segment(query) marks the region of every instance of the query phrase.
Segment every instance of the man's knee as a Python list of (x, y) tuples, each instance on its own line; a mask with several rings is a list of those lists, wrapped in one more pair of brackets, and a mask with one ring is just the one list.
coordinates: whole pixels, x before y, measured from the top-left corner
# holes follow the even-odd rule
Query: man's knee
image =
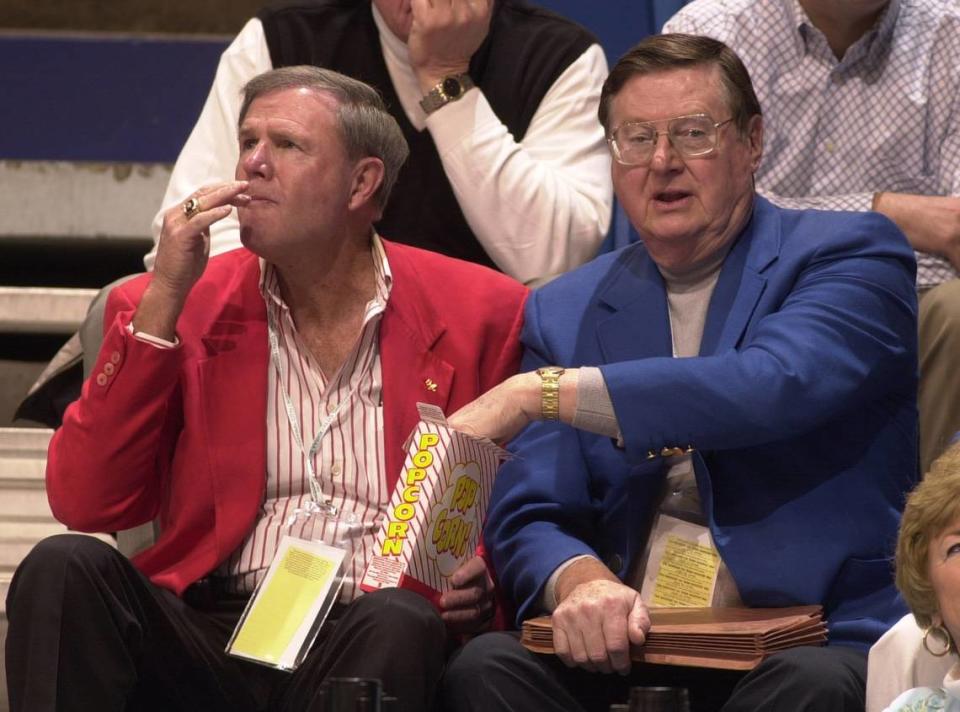
[(497, 685), (496, 681), (505, 675), (511, 675), (524, 667), (525, 661), (517, 658), (525, 658), (529, 655), (521, 646), (516, 636), (502, 632), (492, 632), (475, 637), (454, 653), (453, 657), (449, 660), (444, 675), (444, 692), (452, 699), (459, 696), (469, 698), (473, 697), (487, 687)]
[(925, 293), (920, 300), (919, 318), (921, 335), (925, 333), (947, 334), (955, 337), (960, 340), (960, 310), (960, 279), (954, 279), (943, 283)]
[[(484, 712), (495, 710), (579, 710), (581, 705), (571, 696), (564, 681), (571, 678), (524, 648), (516, 635), (504, 632), (494, 632), (481, 635), (467, 642), (448, 662), (441, 685), (441, 697), (447, 709)], [(569, 675), (576, 676), (576, 671), (570, 671)]]
[(738, 685), (723, 712), (762, 709), (780, 709), (789, 702), (792, 709), (814, 712), (841, 710), (863, 710), (865, 700), (866, 655), (858, 650), (836, 647), (798, 647), (775, 654), (766, 659)]
[(85, 568), (94, 567), (100, 569), (108, 566), (119, 555), (113, 548), (96, 538), (81, 534), (59, 534), (42, 540), (36, 544), (19, 565), (16, 574), (18, 578), (27, 578), (59, 576), (67, 575), (73, 568)]
[(466, 676), (492, 672), (506, 665), (519, 654), (524, 657), (526, 654), (515, 635), (503, 632), (492, 632), (475, 637), (466, 643), (457, 653), (455, 658), (451, 660), (447, 673)]
[(351, 604), (351, 616), (358, 616), (376, 626), (382, 636), (401, 643), (421, 640), (423, 644), (436, 644), (442, 650), (445, 644), (445, 625), (434, 607), (423, 597), (406, 589), (390, 588), (373, 592), (360, 597)]

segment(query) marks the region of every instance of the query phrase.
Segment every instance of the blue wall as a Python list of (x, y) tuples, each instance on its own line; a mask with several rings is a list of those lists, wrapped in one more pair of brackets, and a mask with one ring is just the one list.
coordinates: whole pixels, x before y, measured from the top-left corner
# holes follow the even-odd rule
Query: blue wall
[[(202, 106), (214, 74), (218, 57), (227, 43), (223, 40), (195, 40), (109, 36), (45, 36), (0, 34), (0, 159), (99, 161), (173, 162)], [(599, 37), (611, 63), (636, 41), (653, 32), (683, 4), (685, 0), (603, 0), (595, 3), (581, 0), (539, 0), (541, 4), (583, 23)]]
[(645, 36), (658, 32), (664, 23), (689, 0), (596, 0), (592, 2), (581, 0), (536, 0), (537, 3), (575, 20), (592, 30), (603, 44), (610, 65), (628, 49)]
[(172, 162), (195, 121), (210, 86), (218, 58), (225, 45), (222, 41), (195, 41), (120, 37), (0, 36), (0, 128), (0, 159), (103, 161)]

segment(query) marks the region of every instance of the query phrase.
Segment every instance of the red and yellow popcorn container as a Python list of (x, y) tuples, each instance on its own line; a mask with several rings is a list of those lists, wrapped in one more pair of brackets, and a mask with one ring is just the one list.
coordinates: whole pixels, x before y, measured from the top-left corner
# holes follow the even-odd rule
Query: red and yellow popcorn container
[(409, 438), (407, 456), (387, 511), (387, 520), (376, 541), (373, 554), (360, 583), (361, 589), (368, 592), (389, 587), (403, 587), (416, 591), (436, 604), (441, 593), (451, 588), (449, 578), (460, 565), (476, 554), (480, 533), (496, 472), (500, 463), (510, 455), (490, 441), (461, 433), (450, 428), (441, 410), (434, 405), (418, 404), (421, 420)]

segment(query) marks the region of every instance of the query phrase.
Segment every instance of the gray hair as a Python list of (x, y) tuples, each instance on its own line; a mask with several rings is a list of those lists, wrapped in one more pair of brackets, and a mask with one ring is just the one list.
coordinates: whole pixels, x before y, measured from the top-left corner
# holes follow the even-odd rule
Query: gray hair
[(754, 90), (748, 71), (734, 51), (720, 41), (707, 37), (682, 34), (649, 35), (622, 56), (611, 70), (602, 88), (598, 117), (608, 135), (613, 127), (609, 125), (611, 105), (614, 98), (631, 78), (668, 70), (706, 65), (719, 67), (720, 72), (720, 82), (740, 136), (747, 136), (751, 117), (763, 114)]
[(374, 197), (379, 207), (384, 209), (401, 167), (409, 153), (409, 148), (400, 128), (377, 91), (371, 86), (331, 70), (307, 65), (299, 65), (270, 70), (251, 79), (242, 89), (243, 97), (238, 124), (242, 124), (252, 102), (261, 95), (285, 89), (305, 88), (331, 95), (337, 102), (337, 123), (346, 152), (351, 160), (372, 157), (380, 158), (384, 166), (383, 180)]

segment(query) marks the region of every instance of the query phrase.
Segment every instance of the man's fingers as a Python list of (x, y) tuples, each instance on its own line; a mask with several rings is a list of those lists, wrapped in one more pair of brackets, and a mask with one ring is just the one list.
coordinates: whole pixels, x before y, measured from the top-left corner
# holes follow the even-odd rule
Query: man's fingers
[(487, 569), (486, 564), (482, 557), (475, 555), (458, 567), (451, 576), (451, 583), (456, 588), (461, 588), (469, 584), (475, 583), (479, 586), (484, 587), (486, 583), (487, 575)]
[(411, 0), (411, 9), (415, 23), (422, 22), (425, 17), (433, 8), (433, 2), (430, 0)]
[(558, 627), (562, 632), (566, 642), (566, 655), (558, 655), (567, 667), (580, 667), (589, 671), (595, 671), (596, 667), (588, 651), (587, 631), (594, 626), (590, 616), (584, 616), (580, 610), (562, 610), (558, 609), (554, 614), (554, 625), (555, 647)]
[(478, 603), (468, 607), (458, 607), (445, 610), (441, 612), (441, 618), (447, 625), (459, 627), (475, 627), (479, 624), (488, 622), (493, 617), (494, 607), (490, 601)]
[(465, 16), (477, 20), (482, 20), (488, 24), (492, 14), (493, 4), (491, 0), (459, 0), (462, 4), (462, 9)]
[(640, 646), (644, 644), (646, 639), (646, 635), (650, 627), (649, 612), (638, 595), (627, 618), (627, 634), (629, 639), (629, 643), (634, 646)]
[(232, 209), (231, 205), (226, 205), (204, 210), (195, 216), (189, 221), (192, 228), (202, 234), (206, 233), (211, 225), (229, 215)]
[(554, 651), (557, 656), (567, 667), (571, 667), (575, 666), (570, 656), (570, 651), (568, 638), (563, 628), (554, 621), (553, 639)]
[[(612, 629), (618, 625), (616, 621), (617, 616), (601, 615), (599, 619), (587, 625), (582, 626), (583, 644), (587, 662), (592, 670), (607, 673), (611, 672), (612, 668), (605, 632), (608, 629)], [(619, 625), (622, 627), (622, 621)]]
[(441, 607), (445, 610), (450, 610), (460, 608), (472, 608), (483, 602), (487, 596), (484, 590), (478, 587), (465, 588), (446, 591), (441, 597), (439, 602)]
[[(248, 186), (248, 181), (233, 181), (233, 182), (204, 186), (195, 191), (181, 203), (170, 208), (164, 216), (164, 231), (168, 226), (172, 228), (182, 220), (192, 224), (209, 211), (222, 206), (245, 205), (250, 199), (242, 193)], [(188, 214), (185, 207), (191, 200), (196, 200), (196, 207)], [(207, 226), (222, 217), (218, 215)]]
[(605, 645), (605, 651), (608, 656), (610, 668), (614, 671), (621, 674), (627, 674), (631, 669), (630, 650), (630, 643), (627, 628), (618, 617), (606, 616), (602, 624), (602, 634)]
[(205, 211), (217, 207), (230, 204), (233, 199), (244, 191), (250, 184), (246, 181), (233, 181), (231, 182), (207, 186), (202, 187), (193, 193), (192, 197), (198, 198), (200, 202), (200, 210)]
[(205, 246), (209, 236), (209, 229), (212, 224), (228, 216), (233, 208), (229, 205), (200, 211), (192, 217), (179, 224), (175, 222), (168, 226), (168, 219), (165, 218), (164, 228), (162, 235), (169, 233), (169, 238), (193, 250), (197, 241), (204, 240)]

